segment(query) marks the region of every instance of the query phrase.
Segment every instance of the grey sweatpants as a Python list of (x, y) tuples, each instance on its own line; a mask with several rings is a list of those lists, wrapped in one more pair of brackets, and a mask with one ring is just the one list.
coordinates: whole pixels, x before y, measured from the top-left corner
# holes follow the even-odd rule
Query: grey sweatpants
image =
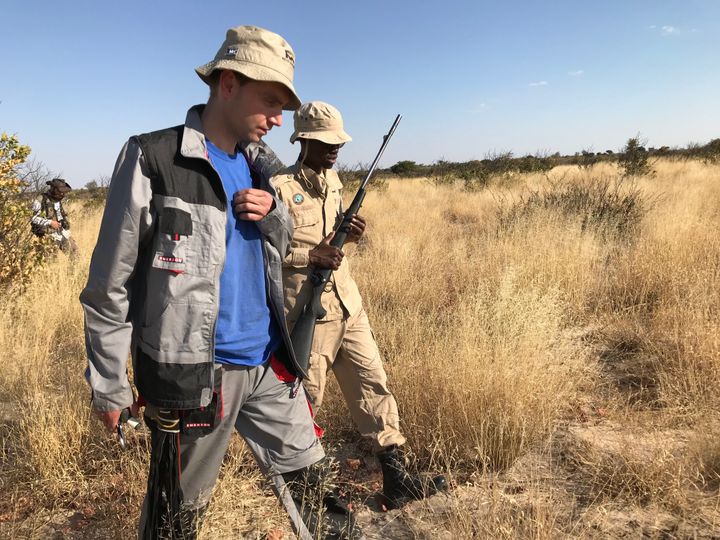
[[(304, 468), (321, 460), (325, 455), (319, 439), (315, 435), (314, 426), (304, 391), (301, 387), (294, 396), (295, 383), (282, 381), (269, 362), (257, 367), (222, 365), (222, 396), (224, 415), (220, 424), (209, 434), (202, 437), (188, 440), (180, 436), (181, 480), (185, 510), (203, 509), (209, 502), (234, 427), (247, 443), (263, 473), (269, 477), (296, 527), (298, 516), (293, 514), (295, 509), (288, 497), (281, 474)], [(146, 514), (146, 500), (141, 515), (139, 528), (141, 537)], [(148, 407), (145, 414), (152, 417), (152, 408)]]

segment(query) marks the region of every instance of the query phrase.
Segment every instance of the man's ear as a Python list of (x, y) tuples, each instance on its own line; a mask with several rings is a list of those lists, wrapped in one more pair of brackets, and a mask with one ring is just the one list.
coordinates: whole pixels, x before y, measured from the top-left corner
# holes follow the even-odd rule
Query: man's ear
[(224, 99), (228, 99), (232, 93), (234, 88), (237, 84), (237, 80), (234, 74), (231, 70), (222, 70), (219, 79), (219, 92), (220, 96)]

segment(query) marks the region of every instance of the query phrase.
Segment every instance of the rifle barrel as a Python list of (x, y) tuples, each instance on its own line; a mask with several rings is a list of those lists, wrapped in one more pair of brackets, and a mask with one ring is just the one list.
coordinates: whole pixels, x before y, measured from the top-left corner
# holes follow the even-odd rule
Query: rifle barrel
[(383, 142), (365, 178), (360, 186), (360, 190), (364, 190), (366, 187), (390, 139), (393, 135), (403, 115), (398, 114), (395, 119), (389, 131), (383, 138)]

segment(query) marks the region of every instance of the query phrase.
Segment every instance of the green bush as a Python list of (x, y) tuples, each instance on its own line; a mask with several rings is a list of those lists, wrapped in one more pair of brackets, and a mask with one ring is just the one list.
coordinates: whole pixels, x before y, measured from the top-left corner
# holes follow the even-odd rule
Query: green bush
[(624, 172), (624, 176), (643, 176), (652, 174), (654, 172), (649, 162), (649, 155), (638, 135), (629, 139), (621, 152), (618, 162)]
[(415, 161), (404, 160), (397, 163), (390, 168), (391, 172), (399, 176), (409, 177), (418, 176), (420, 172), (420, 169)]

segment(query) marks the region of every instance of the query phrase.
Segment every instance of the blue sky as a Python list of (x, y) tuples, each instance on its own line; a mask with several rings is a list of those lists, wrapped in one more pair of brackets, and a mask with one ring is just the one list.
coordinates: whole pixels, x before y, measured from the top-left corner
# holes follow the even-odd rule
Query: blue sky
[[(182, 123), (188, 106), (207, 100), (207, 89), (192, 69), (212, 59), (230, 25), (253, 24), (281, 33), (296, 50), (296, 87), (302, 100), (324, 100), (339, 107), (354, 141), (342, 149), (341, 163), (370, 162), (397, 112), (404, 117), (382, 163), (386, 166), (404, 158), (428, 164), (438, 159), (463, 160), (481, 158), (490, 150), (510, 150), (518, 154), (540, 151), (570, 153), (587, 147), (600, 151), (619, 148), (627, 138), (641, 132), (650, 146), (679, 145), (720, 137), (720, 4), (717, 0), (613, 1), (598, 3), (574, 1), (367, 1), (363, 2), (217, 1), (198, 2), (157, 0), (114, 2), (5, 0), (0, 25), (3, 44), (0, 80), (0, 130), (15, 134), (32, 147), (34, 156), (78, 188), (97, 176), (110, 174), (120, 147), (130, 135)], [(287, 112), (282, 128), (272, 131), (267, 140), (286, 163), (294, 161), (298, 150), (289, 143), (293, 117)]]

